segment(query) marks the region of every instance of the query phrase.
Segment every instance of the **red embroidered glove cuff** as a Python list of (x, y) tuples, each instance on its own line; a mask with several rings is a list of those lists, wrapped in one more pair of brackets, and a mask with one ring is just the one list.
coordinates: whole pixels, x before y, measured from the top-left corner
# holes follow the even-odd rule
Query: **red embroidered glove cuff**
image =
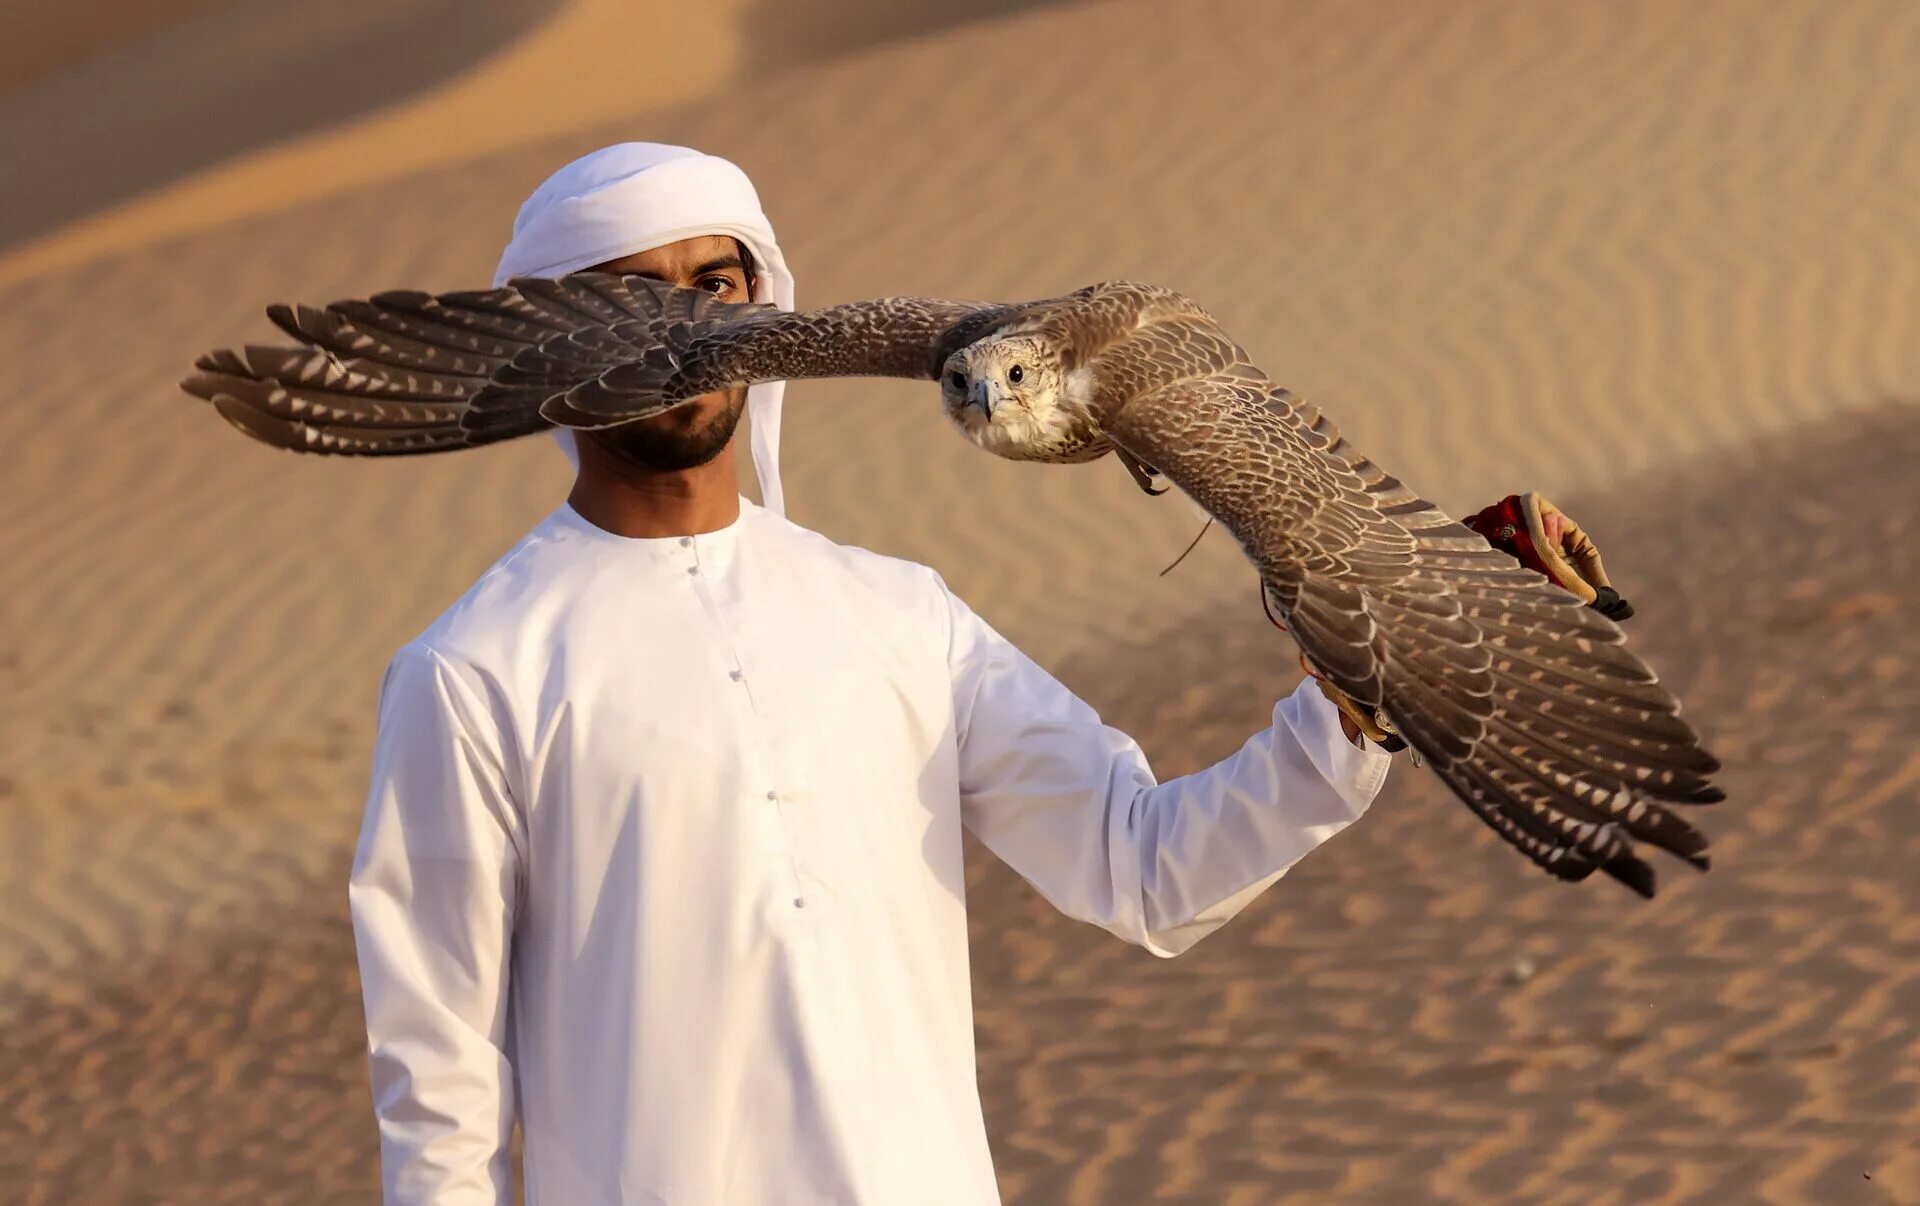
[[(1617, 622), (1634, 615), (1634, 608), (1611, 586), (1596, 546), (1580, 527), (1538, 493), (1513, 494), (1462, 521), (1486, 540)], [(1549, 537), (1547, 522), (1548, 515), (1558, 516), (1564, 534), (1558, 543)]]

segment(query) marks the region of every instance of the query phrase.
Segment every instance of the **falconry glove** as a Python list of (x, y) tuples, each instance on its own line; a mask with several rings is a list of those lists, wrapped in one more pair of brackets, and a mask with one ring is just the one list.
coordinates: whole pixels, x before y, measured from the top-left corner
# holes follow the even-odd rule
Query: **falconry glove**
[(1596, 546), (1582, 528), (1539, 493), (1513, 494), (1462, 521), (1494, 545), (1616, 622), (1633, 616), (1635, 610), (1611, 585)]
[[(1635, 610), (1610, 583), (1596, 545), (1578, 524), (1537, 492), (1510, 495), (1461, 522), (1493, 545), (1616, 622), (1633, 616)], [(1362, 705), (1329, 683), (1302, 653), (1301, 664), (1327, 698), (1337, 706), (1349, 728), (1389, 753), (1408, 748), (1381, 711)], [(1265, 599), (1269, 618), (1279, 625), (1272, 602)]]

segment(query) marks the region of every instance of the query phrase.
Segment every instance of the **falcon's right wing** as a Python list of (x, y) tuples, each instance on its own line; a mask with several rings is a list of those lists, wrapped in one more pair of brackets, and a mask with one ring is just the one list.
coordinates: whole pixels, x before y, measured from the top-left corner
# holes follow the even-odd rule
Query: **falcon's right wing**
[(600, 428), (645, 418), (715, 389), (770, 380), (863, 375), (932, 379), (948, 354), (1007, 314), (1011, 306), (906, 298), (879, 299), (800, 313), (722, 302), (707, 293), (636, 276), (583, 272), (557, 280), (523, 279), (494, 290), (447, 293), (392, 292), (323, 308), (270, 306), (269, 317), (302, 346), (255, 346), (203, 355), (182, 389), (208, 401), (245, 434), (281, 448), (346, 455), (386, 455), (437, 452), (512, 438), (550, 427)]

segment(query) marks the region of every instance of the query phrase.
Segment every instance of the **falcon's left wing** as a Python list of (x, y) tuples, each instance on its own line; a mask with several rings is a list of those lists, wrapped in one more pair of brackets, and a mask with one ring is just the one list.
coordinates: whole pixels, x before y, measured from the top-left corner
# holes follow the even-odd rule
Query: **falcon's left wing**
[(1651, 669), (1625, 647), (1618, 626), (1494, 548), (1360, 455), (1319, 410), (1276, 388), (1210, 320), (1198, 315), (1150, 328), (1106, 354), (1117, 377), (1157, 382), (1119, 407), (1104, 427), (1121, 448), (1165, 474), (1233, 532), (1261, 573), (1265, 588), (1306, 655), (1331, 682), (1363, 704), (1378, 706), (1456, 794), (1505, 839), (1560, 878), (1578, 880), (1600, 868), (1645, 895), (1654, 893), (1654, 871), (1636, 856), (1633, 842), (1642, 840), (1705, 867), (1707, 840), (1662, 802), (1705, 803), (1722, 798), (1706, 777), (1718, 768)]
[(182, 389), (208, 401), (245, 434), (281, 448), (346, 455), (392, 455), (443, 451), (511, 438), (555, 426), (602, 428), (645, 418), (714, 389), (769, 380), (861, 375), (931, 378), (949, 353), (1012, 309), (983, 303), (891, 298), (789, 314), (767, 306), (724, 303), (709, 294), (636, 276), (583, 272), (557, 280), (523, 279), (496, 290), (440, 294), (393, 292), (323, 308), (270, 306), (269, 317), (301, 346), (255, 346), (203, 355)]

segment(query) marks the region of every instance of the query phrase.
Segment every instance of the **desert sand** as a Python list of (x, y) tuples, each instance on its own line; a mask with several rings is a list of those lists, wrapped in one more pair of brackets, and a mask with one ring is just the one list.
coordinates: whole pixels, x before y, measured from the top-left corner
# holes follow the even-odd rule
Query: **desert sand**
[[(0, 833), (0, 1197), (27, 1202), (360, 1202), (373, 1197), (377, 1162), (345, 898), (381, 666), (566, 491), (565, 463), (544, 440), (395, 464), (302, 460), (249, 445), (172, 385), (203, 348), (269, 336), (264, 303), (484, 283), (521, 196), (564, 159), (622, 137), (686, 142), (736, 158), (757, 180), (809, 303), (896, 291), (1027, 298), (1118, 275), (1165, 282), (1203, 299), (1282, 382), (1319, 400), (1380, 462), (1457, 512), (1518, 488), (1543, 489), (1586, 524), (1639, 613), (1630, 628), (1727, 764), (1709, 875), (1667, 863), (1659, 900), (1542, 878), (1403, 759), (1374, 810), (1190, 955), (1165, 963), (1060, 917), (984, 854), (970, 871), (981, 1089), (1009, 1202), (1920, 1201), (1920, 647), (1920, 478), (1920, 8), (1904, 3), (1183, 3), (932, 5), (911, 19), (880, 3), (530, 4), (436, 43), (435, 0), (379, 10), (393, 37), (334, 29), (376, 92), (329, 97), (326, 59), (252, 3), (183, 4), (154, 24), (106, 1), (74, 8), (45, 65), (7, 65), (0, 114), (11, 215), (0, 219)], [(925, 386), (805, 382), (790, 392), (786, 467), (793, 518), (841, 540), (932, 563), (978, 609), (1179, 774), (1231, 752), (1299, 676), (1290, 647), (1260, 616), (1250, 571), (1218, 532), (1161, 579), (1197, 525), (1177, 501), (1140, 497), (1116, 463), (1065, 469), (993, 462), (943, 428)], [(206, 46), (267, 28), (272, 72), (217, 87)], [(713, 53), (658, 57), (672, 37)]]

